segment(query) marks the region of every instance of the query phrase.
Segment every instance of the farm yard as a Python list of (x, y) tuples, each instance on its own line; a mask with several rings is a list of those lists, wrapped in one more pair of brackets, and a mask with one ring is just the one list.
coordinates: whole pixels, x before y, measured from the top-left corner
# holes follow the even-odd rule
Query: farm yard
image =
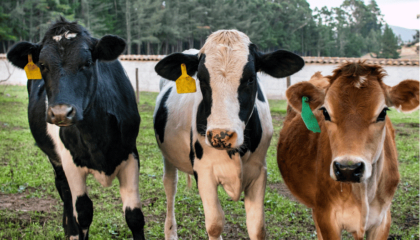
[[(26, 86), (0, 86), (0, 239), (64, 239), (64, 232), (62, 228), (62, 204), (54, 183), (54, 172), (45, 154), (36, 146), (28, 126), (27, 109), (28, 100)], [(419, 110), (409, 114), (400, 113), (393, 109), (388, 113), (394, 124), (399, 157), (401, 180), (391, 208), (393, 220), (389, 239), (419, 239)], [(275, 132), (267, 156), (268, 179), (265, 200), (265, 208), (267, 232), (267, 239), (316, 239), (316, 232), (310, 210), (293, 198), (282, 181), (276, 162), (276, 145), (286, 112), (286, 102), (282, 100), (269, 100)], [(137, 144), (140, 156), (140, 190), (143, 212), (146, 220), (145, 233), (147, 239), (164, 239), (163, 229), (166, 212), (166, 199), (162, 181), (163, 166), (160, 152), (155, 141), (152, 117), (157, 93), (141, 92), (140, 97), (139, 111), (142, 118)], [(90, 239), (128, 239), (132, 237), (124, 219), (118, 181), (114, 181), (111, 187), (103, 188), (91, 175), (88, 179), (88, 191), (94, 207), (94, 216), (90, 231)], [(204, 214), (200, 198), (193, 177), (191, 189), (187, 187), (186, 174), (179, 172), (178, 192), (176, 196), (176, 214), (180, 239), (207, 239), (204, 223)], [(244, 203), (231, 201), (223, 189), (219, 187), (219, 197), (225, 213), (226, 223), (222, 239), (248, 239), (246, 229)], [(345, 233), (343, 239), (352, 239)]]

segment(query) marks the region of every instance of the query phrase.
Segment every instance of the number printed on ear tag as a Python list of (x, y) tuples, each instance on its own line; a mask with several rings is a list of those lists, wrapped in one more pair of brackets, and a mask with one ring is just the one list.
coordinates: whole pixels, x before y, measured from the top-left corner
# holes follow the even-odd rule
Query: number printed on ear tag
[(176, 86), (178, 95), (179, 94), (188, 93), (192, 93), (196, 92), (196, 83), (195, 79), (191, 77), (187, 74), (186, 66), (183, 62), (183, 64), (181, 64), (181, 75), (176, 81)]
[(25, 71), (27, 76), (28, 80), (35, 80), (42, 79), (41, 71), (37, 65), (33, 63), (32, 56), (30, 53), (28, 56), (28, 63), (24, 68)]

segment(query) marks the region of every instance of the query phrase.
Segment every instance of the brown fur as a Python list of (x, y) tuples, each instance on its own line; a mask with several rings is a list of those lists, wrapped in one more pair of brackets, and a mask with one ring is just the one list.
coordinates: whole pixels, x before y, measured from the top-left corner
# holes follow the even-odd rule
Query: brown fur
[(372, 76), (376, 77), (378, 81), (382, 82), (383, 77), (387, 75), (380, 65), (375, 65), (365, 64), (365, 61), (360, 61), (356, 63), (345, 63), (341, 65), (333, 71), (333, 75), (326, 77), (330, 79), (331, 86), (334, 82), (334, 81), (341, 77), (345, 78), (348, 83), (355, 86), (359, 85), (361, 87), (365, 87), (367, 83), (366, 81), (361, 82), (361, 77), (365, 77)]
[(220, 225), (216, 225), (214, 224), (213, 226), (212, 224), (208, 230), (208, 235), (213, 237), (217, 237), (221, 235), (222, 231), (222, 226)]
[(329, 86), (330, 85), (329, 80), (328, 78), (323, 76), (320, 71), (318, 71), (313, 75), (309, 81), (311, 83), (317, 88), (322, 90), (325, 91)]
[(257, 240), (262, 240), (266, 239), (266, 232), (264, 228), (262, 228), (257, 235)]
[[(403, 106), (409, 102), (409, 110), (418, 107), (418, 81), (417, 88), (413, 87), (413, 83), (404, 81), (392, 89), (381, 82), (385, 73), (379, 66), (369, 65), (360, 62), (343, 65), (334, 71), (333, 75), (327, 77), (331, 84), (326, 89), (326, 94), (310, 82), (304, 82), (296, 84), (289, 88), (286, 94), (289, 103), (288, 112), (284, 125), (281, 131), (277, 149), (277, 162), (283, 178), (286, 184), (294, 196), (301, 202), (313, 210), (313, 215), (316, 225), (319, 239), (340, 239), (340, 233), (344, 229), (352, 233), (355, 239), (363, 239), (364, 234), (377, 239), (387, 239), (391, 220), (389, 207), (399, 181), (398, 165), (394, 131), (390, 120), (387, 116), (384, 122), (372, 122), (376, 117), (384, 102), (396, 102)], [(349, 154), (361, 152), (381, 138), (384, 127), (385, 137), (382, 150), (384, 157), (371, 165), (375, 172), (380, 171), (366, 180), (372, 182), (373, 177), (378, 180), (369, 186), (366, 192), (373, 194), (368, 204), (369, 208), (376, 207), (386, 210), (388, 214), (382, 220), (380, 234), (374, 226), (367, 230), (363, 218), (364, 206), (359, 194), (355, 194), (362, 185), (354, 183), (343, 183), (335, 181), (330, 176), (330, 166), (335, 153), (350, 149)], [(315, 133), (308, 130), (300, 117), (301, 101), (301, 96), (308, 96), (312, 101), (311, 108), (314, 112), (321, 129), (321, 134)], [(332, 123), (325, 121), (321, 111), (317, 111), (318, 106), (324, 104), (324, 96), (331, 110)], [(363, 83), (356, 84), (360, 76), (366, 76)], [(298, 112), (291, 111), (290, 106)]]
[(286, 92), (286, 96), (288, 100), (289, 105), (296, 111), (300, 113), (302, 109), (302, 97), (306, 96), (309, 100), (308, 101), (310, 107), (312, 111), (318, 108), (323, 104), (324, 100), (324, 96), (323, 91), (314, 86), (312, 83), (308, 82), (300, 82), (288, 88)]
[[(392, 101), (392, 105), (396, 106), (396, 108), (401, 108), (402, 111), (409, 111), (419, 105), (419, 94), (418, 96), (419, 88), (419, 82), (414, 80), (407, 80), (403, 81), (398, 85), (394, 87), (386, 89), (389, 91), (389, 96), (388, 100)], [(417, 94), (412, 93), (414, 88), (414, 92), (417, 92)]]

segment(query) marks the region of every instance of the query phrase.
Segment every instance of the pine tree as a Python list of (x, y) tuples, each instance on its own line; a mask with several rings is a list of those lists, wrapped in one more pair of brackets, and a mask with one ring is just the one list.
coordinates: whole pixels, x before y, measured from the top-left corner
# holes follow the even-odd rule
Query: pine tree
[(384, 33), (383, 33), (381, 41), (382, 49), (381, 54), (380, 52), (379, 57), (384, 58), (392, 58), (394, 59), (399, 58), (399, 54), (397, 51), (399, 46), (398, 45), (398, 39), (394, 34), (391, 28), (386, 24), (385, 27)]

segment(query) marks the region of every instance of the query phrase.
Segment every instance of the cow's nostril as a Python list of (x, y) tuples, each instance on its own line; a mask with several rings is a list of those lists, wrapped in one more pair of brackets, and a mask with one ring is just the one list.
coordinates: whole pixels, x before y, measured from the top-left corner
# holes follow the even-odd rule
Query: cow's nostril
[(340, 170), (339, 170), (341, 165), (337, 162), (334, 162), (333, 164), (334, 172), (337, 178), (339, 177), (341, 173), (340, 174)]
[(67, 118), (69, 118), (73, 117), (74, 113), (73, 115), (74, 111), (74, 108), (72, 107), (70, 107), (68, 113), (67, 114)]
[(55, 124), (61, 126), (68, 126), (73, 124), (74, 119), (76, 116), (76, 109), (73, 107), (69, 105), (65, 104), (58, 104), (60, 105), (55, 105), (49, 108), (48, 112), (47, 121), (50, 123)]
[(352, 162), (342, 164), (339, 162), (335, 161), (333, 164), (333, 170), (337, 181), (352, 182), (360, 182), (360, 181), (364, 174), (365, 168), (365, 166), (363, 162), (358, 162), (353, 164)]
[(208, 140), (212, 147), (222, 150), (230, 149), (235, 147), (236, 143), (237, 136), (236, 132), (223, 129), (214, 129), (212, 130), (207, 132), (207, 136)]
[(357, 165), (354, 171), (354, 175), (357, 176), (362, 176), (364, 172), (364, 163), (360, 162), (358, 163), (357, 164)]

